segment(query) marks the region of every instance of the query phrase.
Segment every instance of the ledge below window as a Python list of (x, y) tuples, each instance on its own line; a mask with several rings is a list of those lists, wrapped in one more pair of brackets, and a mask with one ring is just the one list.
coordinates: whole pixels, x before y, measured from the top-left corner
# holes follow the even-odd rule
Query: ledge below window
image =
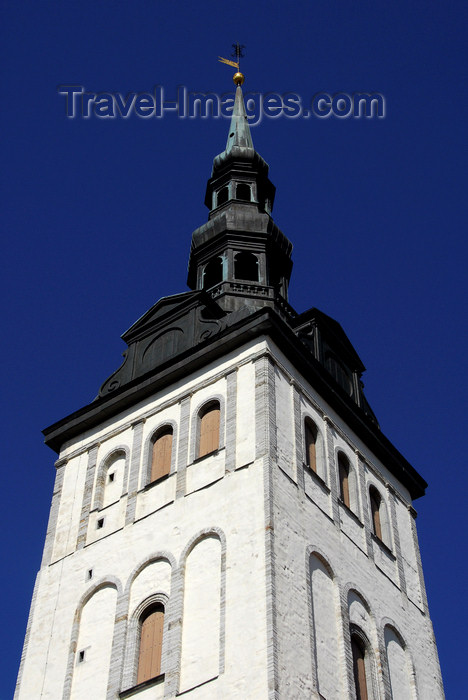
[(316, 481), (322, 488), (326, 493), (330, 494), (330, 489), (322, 477), (314, 470), (310, 466), (303, 462), (303, 467), (304, 471), (305, 471), (311, 475), (312, 479)]
[(393, 552), (385, 542), (379, 537), (374, 533), (371, 533), (372, 540), (393, 560), (395, 561), (396, 557)]
[(171, 476), (172, 476), (172, 473), (168, 473), (152, 481), (151, 481), (143, 487), (140, 491), (146, 491), (166, 480)]
[(187, 465), (187, 467), (191, 466), (191, 464), (195, 464), (201, 461), (218, 454), (224, 450), (224, 446), (221, 446), (210, 452), (194, 459), (193, 459), (192, 463)]
[(362, 528), (364, 526), (358, 515), (346, 504), (340, 496), (338, 498), (338, 502), (342, 507), (347, 514)]
[(156, 677), (140, 683), (130, 688), (119, 693), (119, 698), (122, 699), (128, 698), (139, 692), (148, 688), (152, 686), (157, 685), (163, 682), (165, 677), (164, 673)]

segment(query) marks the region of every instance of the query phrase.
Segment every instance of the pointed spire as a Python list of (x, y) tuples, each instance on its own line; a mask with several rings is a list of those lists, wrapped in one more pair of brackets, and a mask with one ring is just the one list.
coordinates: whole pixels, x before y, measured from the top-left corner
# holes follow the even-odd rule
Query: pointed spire
[(236, 89), (235, 99), (225, 153), (227, 155), (231, 152), (233, 147), (237, 146), (243, 148), (248, 148), (253, 150), (253, 143), (245, 107), (243, 95), (241, 86), (239, 84)]
[(237, 84), (234, 103), (228, 136), (225, 150), (214, 158), (212, 176), (220, 168), (226, 167), (224, 166), (234, 158), (241, 158), (242, 160), (257, 161), (259, 166), (268, 170), (268, 166), (255, 150), (253, 145), (248, 118), (246, 113), (242, 89), (240, 84)]

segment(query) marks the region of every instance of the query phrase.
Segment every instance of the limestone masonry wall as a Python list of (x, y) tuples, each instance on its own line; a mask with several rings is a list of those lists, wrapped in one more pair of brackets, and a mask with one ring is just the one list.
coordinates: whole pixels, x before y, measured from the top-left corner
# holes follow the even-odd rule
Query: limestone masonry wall
[[(65, 445), (57, 463), (57, 474), (42, 565), (36, 584), (15, 700), (109, 700), (127, 696), (156, 700), (183, 694), (193, 699), (246, 698), (323, 698), (334, 700), (354, 697), (351, 635), (361, 635), (366, 652), (369, 698), (437, 700), (443, 697), (438, 661), (426, 600), (412, 506), (407, 491), (297, 373), (270, 340), (259, 339)], [(160, 678), (137, 687), (138, 648), (142, 613), (156, 603), (165, 609)], [(219, 449), (199, 459), (197, 452), (200, 408), (214, 400), (220, 407)], [(169, 474), (151, 483), (152, 439), (163, 426), (171, 427), (173, 438)], [(316, 427), (316, 470), (305, 465), (305, 419)], [(337, 459), (340, 452), (349, 459), (349, 507), (341, 500)], [(381, 534), (376, 535), (369, 497), (370, 485), (380, 493)]]

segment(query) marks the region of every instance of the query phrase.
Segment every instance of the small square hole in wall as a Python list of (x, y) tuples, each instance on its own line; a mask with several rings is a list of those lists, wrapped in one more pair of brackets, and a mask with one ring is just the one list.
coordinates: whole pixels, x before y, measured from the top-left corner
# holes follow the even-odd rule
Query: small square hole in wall
[(85, 650), (81, 650), (80, 652), (79, 650), (78, 661), (79, 663), (83, 662), (85, 658)]
[(93, 569), (89, 569), (87, 572), (87, 579), (89, 580), (93, 578)]
[(115, 478), (115, 473), (110, 473), (109, 476), (109, 482), (113, 482)]
[(101, 518), (97, 520), (97, 529), (102, 529), (104, 525), (104, 518)]

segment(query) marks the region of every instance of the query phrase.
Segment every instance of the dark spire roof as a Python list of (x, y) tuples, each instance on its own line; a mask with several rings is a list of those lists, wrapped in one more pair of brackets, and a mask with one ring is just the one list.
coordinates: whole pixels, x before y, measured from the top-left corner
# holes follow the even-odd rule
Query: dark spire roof
[(241, 86), (239, 85), (236, 89), (235, 99), (229, 131), (228, 137), (225, 150), (215, 158), (215, 163), (220, 164), (228, 159), (231, 155), (249, 158), (253, 158), (254, 154), (254, 148), (247, 116), (245, 108), (244, 100)]
[(239, 84), (236, 89), (235, 98), (231, 121), (225, 150), (214, 158), (213, 164), (212, 177), (228, 163), (233, 160), (250, 161), (255, 161), (256, 165), (263, 171), (268, 172), (268, 165), (260, 155), (256, 152), (254, 147), (244, 101), (242, 89)]

